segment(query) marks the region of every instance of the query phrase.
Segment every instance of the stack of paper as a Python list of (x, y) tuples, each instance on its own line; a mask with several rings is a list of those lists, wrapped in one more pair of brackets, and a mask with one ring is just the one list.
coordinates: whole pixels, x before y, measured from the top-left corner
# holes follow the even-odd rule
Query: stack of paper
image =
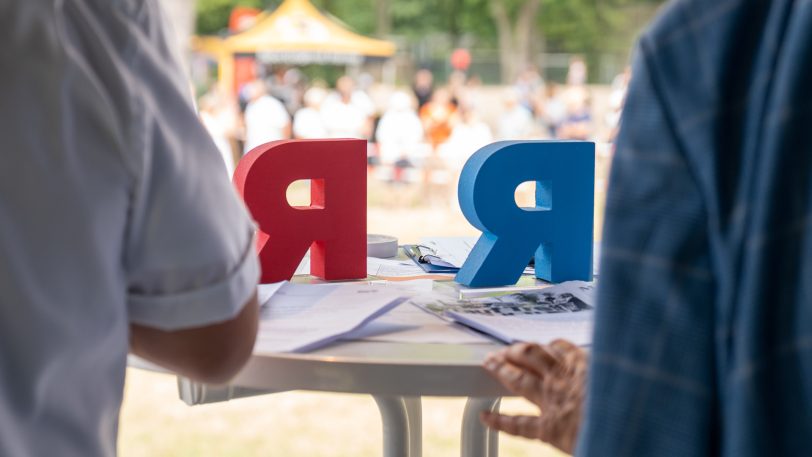
[(433, 297), (417, 297), (411, 301), (425, 309), (493, 336), (507, 343), (522, 341), (546, 344), (556, 339), (566, 339), (578, 345), (590, 345), (593, 325), (594, 284), (578, 281), (571, 281), (539, 290), (527, 291), (503, 295), (465, 300), (448, 299)]
[(478, 344), (492, 342), (491, 337), (509, 343), (520, 341), (548, 343), (557, 338), (567, 339), (578, 345), (588, 345), (591, 341), (594, 299), (593, 284), (578, 281), (559, 284), (541, 289), (495, 293), (489, 297), (458, 299), (453, 288), (435, 288), (433, 280), (413, 280), (399, 282), (381, 281), (335, 284), (294, 284), (285, 282), (260, 286), (261, 320), (255, 353), (304, 352), (319, 348), (337, 340), (359, 340), (412, 343)]

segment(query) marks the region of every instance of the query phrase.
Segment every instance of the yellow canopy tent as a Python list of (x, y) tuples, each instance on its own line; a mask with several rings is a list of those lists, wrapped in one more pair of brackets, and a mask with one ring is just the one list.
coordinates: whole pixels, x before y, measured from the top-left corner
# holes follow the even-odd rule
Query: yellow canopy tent
[(394, 43), (358, 35), (324, 15), (307, 0), (285, 0), (278, 8), (269, 14), (261, 15), (253, 26), (242, 32), (223, 39), (214, 37), (197, 37), (194, 41), (194, 49), (217, 56), (220, 69), (220, 82), (226, 87), (232, 87), (234, 54), (255, 54), (262, 62), (296, 64), (310, 64), (315, 63), (345, 65), (359, 65), (365, 57), (387, 58), (393, 55), (395, 51)]

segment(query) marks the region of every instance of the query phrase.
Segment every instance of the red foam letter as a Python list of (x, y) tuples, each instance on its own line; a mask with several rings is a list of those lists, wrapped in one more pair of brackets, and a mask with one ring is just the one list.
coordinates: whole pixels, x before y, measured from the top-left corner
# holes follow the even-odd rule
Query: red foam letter
[[(261, 283), (269, 283), (290, 279), (307, 250), (311, 247), (311, 274), (327, 280), (357, 279), (366, 277), (366, 141), (351, 139), (332, 139), (328, 140), (292, 140), (267, 143), (252, 150), (239, 162), (234, 175), (234, 183), (259, 226), (258, 247), (262, 272)], [(288, 204), (286, 194), (288, 186), (296, 180), (311, 179), (311, 207), (293, 207)]]

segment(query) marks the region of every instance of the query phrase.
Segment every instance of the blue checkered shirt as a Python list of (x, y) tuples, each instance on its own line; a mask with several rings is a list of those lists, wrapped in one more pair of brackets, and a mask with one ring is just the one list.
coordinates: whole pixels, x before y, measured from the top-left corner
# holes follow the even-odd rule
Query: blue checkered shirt
[(604, 232), (594, 341), (585, 414), (576, 454), (583, 456), (687, 457), (696, 456), (812, 456), (812, 145), (812, 0), (698, 0), (672, 2), (640, 40), (610, 180)]

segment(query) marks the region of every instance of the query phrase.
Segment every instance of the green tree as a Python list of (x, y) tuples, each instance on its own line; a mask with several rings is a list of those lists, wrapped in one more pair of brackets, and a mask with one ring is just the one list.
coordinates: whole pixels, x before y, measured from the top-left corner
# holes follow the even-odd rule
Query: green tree
[[(510, 81), (525, 64), (532, 61), (535, 53), (543, 49), (552, 52), (585, 54), (590, 64), (596, 63), (598, 57), (607, 53), (622, 55), (627, 53), (636, 35), (663, 0), (312, 0), (316, 6), (361, 34), (384, 36), (395, 35), (410, 43), (424, 42), (427, 36), (445, 35), (452, 46), (467, 45), (482, 49), (498, 49), (503, 81)], [(226, 28), (231, 9), (238, 5), (275, 9), (283, 0), (197, 0), (197, 32), (203, 34), (217, 34)], [(448, 51), (436, 49), (438, 53)]]
[(196, 10), (197, 8), (196, 33), (204, 35), (212, 35), (220, 33), (227, 28), (230, 14), (233, 8), (237, 6), (244, 6), (258, 8), (262, 9), (274, 6), (274, 2), (267, 0), (197, 0)]
[(512, 81), (525, 64), (531, 61), (530, 53), (535, 21), (542, 4), (542, 0), (491, 0), (489, 10), (497, 30), (501, 73), (503, 82)]

